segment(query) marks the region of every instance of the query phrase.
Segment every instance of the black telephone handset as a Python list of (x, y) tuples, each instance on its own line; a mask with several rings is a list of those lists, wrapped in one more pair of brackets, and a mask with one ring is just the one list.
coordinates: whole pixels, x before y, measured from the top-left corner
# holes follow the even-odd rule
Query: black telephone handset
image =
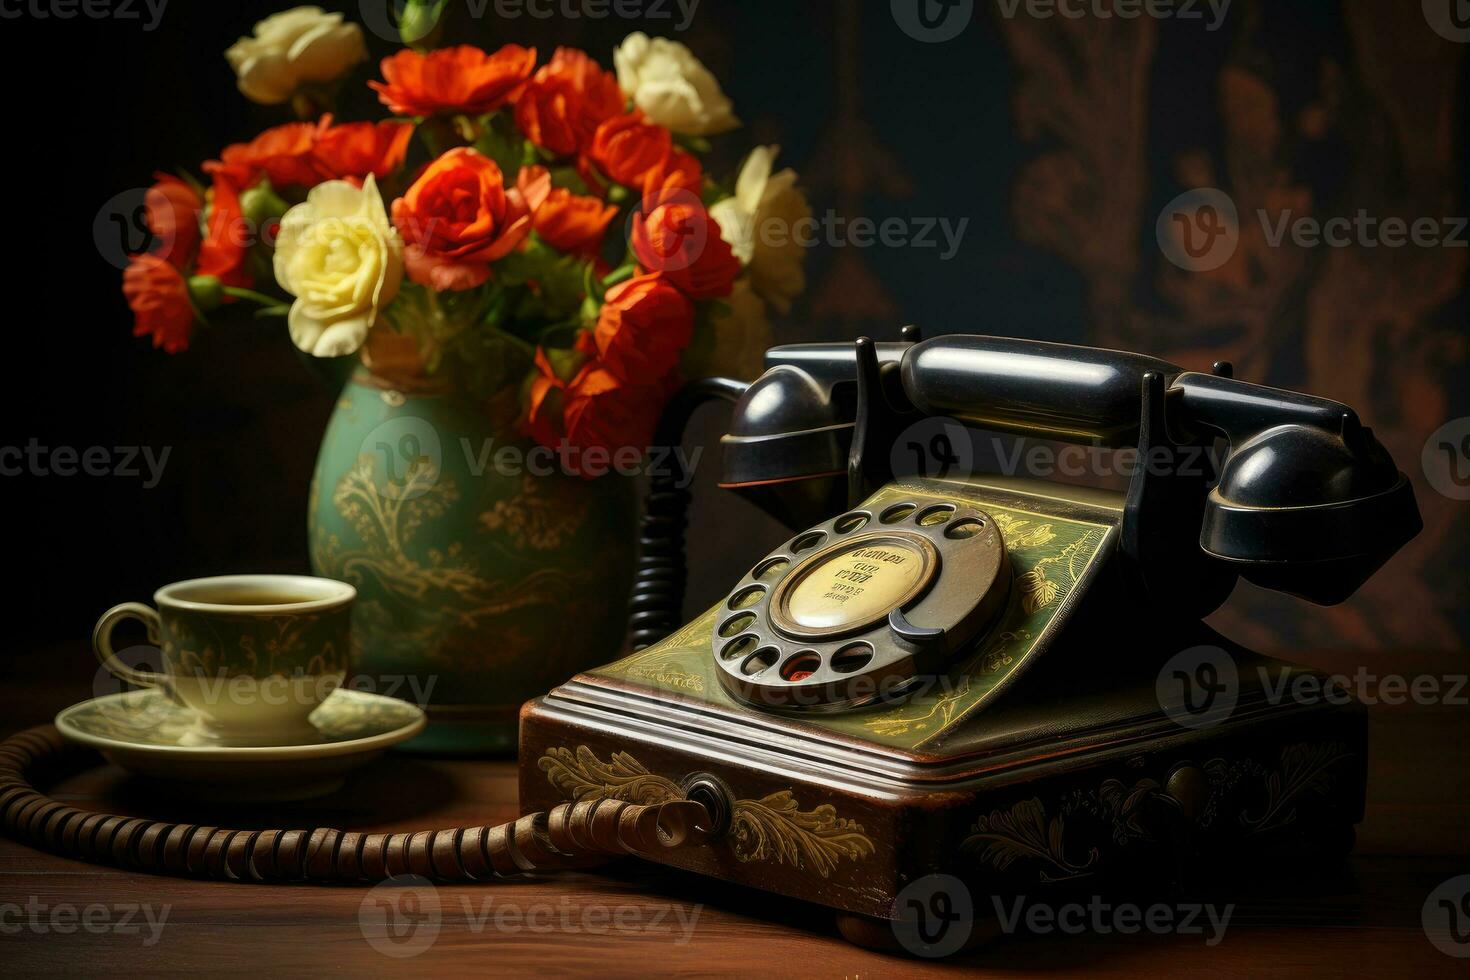
[[(857, 493), (881, 482), (888, 455), (880, 440), (895, 427), (920, 415), (948, 416), (978, 428), (1145, 451), (1229, 442), (1216, 485), (1197, 485), (1199, 500), (1155, 504), (1160, 510), (1199, 509), (1199, 522), (1163, 533), (1195, 539), (1202, 556), (1261, 585), (1329, 605), (1347, 598), (1422, 527), (1411, 484), (1351, 408), (1335, 401), (1244, 382), (1221, 374), (1189, 372), (1168, 362), (1138, 354), (1018, 339), (957, 334), (919, 342), (801, 345), (773, 348), (767, 355), (768, 370), (743, 393), (725, 439), (725, 486), (735, 488), (789, 523), (808, 523), (827, 511), (854, 504)], [(1146, 504), (1138, 501), (1140, 522), (1150, 520)]]

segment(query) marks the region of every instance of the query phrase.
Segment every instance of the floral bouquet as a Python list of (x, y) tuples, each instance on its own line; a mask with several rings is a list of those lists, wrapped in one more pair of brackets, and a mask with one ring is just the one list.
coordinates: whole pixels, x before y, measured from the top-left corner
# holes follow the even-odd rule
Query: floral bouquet
[(317, 358), (357, 356), (371, 373), (401, 386), (440, 385), (482, 400), (517, 397), (523, 433), (564, 455), (572, 472), (587, 478), (606, 472), (584, 451), (647, 446), (664, 402), (682, 379), (719, 374), (754, 375), (770, 336), (767, 314), (785, 312), (804, 286), (801, 246), (790, 238), (773, 246), (760, 231), (769, 221), (795, 222), (810, 215), (791, 170), (774, 171), (775, 146), (751, 151), (733, 183), (714, 180), (702, 167), (709, 139), (739, 125), (717, 81), (683, 44), (634, 32), (615, 50), (611, 72), (581, 51), (560, 47), (543, 63), (534, 49), (508, 44), (491, 53), (470, 46), (402, 50), (380, 62), (381, 78), (367, 82), (390, 115), (379, 121), (338, 121), (330, 110), (348, 74), (368, 57), (361, 28), (315, 7), (300, 7), (266, 19), (225, 53), (245, 96), (258, 103), (291, 105), (301, 119), (271, 128), (203, 163), (203, 178), (159, 175), (144, 202), (154, 247), (131, 258), (122, 286), (140, 334), (171, 353), (185, 349), (198, 328), (238, 311), (284, 317), (294, 345)]

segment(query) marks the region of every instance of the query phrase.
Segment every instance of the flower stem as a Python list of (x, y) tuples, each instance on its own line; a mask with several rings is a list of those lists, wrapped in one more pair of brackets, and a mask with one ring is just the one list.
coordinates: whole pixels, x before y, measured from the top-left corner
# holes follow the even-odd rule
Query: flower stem
[(224, 286), (222, 291), (227, 295), (239, 299), (249, 300), (264, 306), (273, 307), (283, 305), (281, 299), (253, 290), (241, 287)]

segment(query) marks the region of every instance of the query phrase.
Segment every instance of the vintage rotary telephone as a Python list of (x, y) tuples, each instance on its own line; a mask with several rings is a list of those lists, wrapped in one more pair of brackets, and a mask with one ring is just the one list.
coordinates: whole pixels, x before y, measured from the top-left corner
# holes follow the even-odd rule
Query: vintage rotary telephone
[[(749, 385), (720, 379), (689, 386), (667, 410), (658, 443), (675, 444), (694, 405), (713, 397), (735, 402), (721, 480), (798, 531), (759, 560), (715, 607), (683, 626), (685, 492), (678, 472), (654, 481), (645, 518), (628, 657), (572, 679), (521, 711), (521, 819), (508, 825), (393, 835), (345, 834), (338, 830), (232, 831), (84, 813), (36, 793), (29, 780), (62, 755), (54, 729), (19, 734), (0, 746), (0, 821), (9, 833), (50, 849), (162, 871), (251, 880), (361, 881), (405, 873), (478, 881), (626, 852), (835, 908), (850, 938), (873, 940), (872, 922), (901, 916), (904, 891), (934, 872), (954, 876), (984, 894), (1171, 881), (1252, 858), (1343, 855), (1361, 816), (1366, 768), (1366, 718), (1356, 705), (1282, 694), (1311, 671), (1242, 650), (1199, 622), (1226, 598), (1237, 577), (1324, 604), (1343, 601), (1422, 527), (1410, 483), (1351, 409), (1337, 402), (1236, 381), (1225, 364), (1199, 374), (1144, 355), (966, 334), (923, 340), (909, 327), (901, 342), (797, 345), (770, 350), (765, 374)], [(891, 449), (905, 430), (932, 415), (974, 428), (1138, 451), (1127, 493), (955, 471), (942, 478), (895, 477)], [(1218, 473), (1199, 450), (1225, 444)]]
[[(683, 474), (653, 487), (631, 619), (634, 653), (559, 687), (521, 712), (522, 807), (604, 798), (645, 804), (692, 798), (710, 813), (698, 845), (659, 852), (656, 860), (831, 906), (850, 924), (898, 916), (904, 889), (931, 872), (957, 876), (985, 895), (1113, 880), (1186, 879), (1206, 865), (1237, 866), (1242, 856), (1345, 854), (1362, 811), (1366, 722), (1358, 706), (1281, 695), (1311, 671), (1244, 651), (1202, 624), (1240, 578), (1327, 605), (1345, 600), (1422, 527), (1410, 482), (1347, 405), (1232, 379), (1228, 364), (1202, 374), (1138, 354), (965, 334), (922, 340), (908, 327), (901, 342), (797, 345), (769, 350), (764, 374), (750, 385), (713, 381), (686, 390), (659, 438), (675, 443), (693, 405), (711, 397), (735, 401), (720, 480), (796, 531), (754, 564), (719, 604), (683, 627)], [(1137, 450), (1126, 493), (957, 471), (942, 479), (894, 476), (894, 441), (930, 415), (976, 429)], [(1217, 473), (1203, 451), (1222, 444)]]

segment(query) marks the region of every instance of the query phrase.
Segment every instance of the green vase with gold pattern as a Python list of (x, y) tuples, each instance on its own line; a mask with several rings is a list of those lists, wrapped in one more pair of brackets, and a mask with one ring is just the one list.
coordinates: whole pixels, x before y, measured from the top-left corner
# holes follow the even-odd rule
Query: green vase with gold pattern
[(310, 548), (315, 574), (350, 582), (359, 590), (353, 616), (355, 684), (427, 705), (429, 728), (409, 746), (432, 753), (504, 753), (514, 751), (519, 706), (577, 672), (612, 660), (620, 647), (635, 558), (637, 509), (634, 480), (614, 473), (589, 481), (560, 472), (551, 456), (518, 433), (514, 392), (486, 403), (443, 386), (396, 386), (360, 368), (342, 390), (317, 460), (309, 508)]

